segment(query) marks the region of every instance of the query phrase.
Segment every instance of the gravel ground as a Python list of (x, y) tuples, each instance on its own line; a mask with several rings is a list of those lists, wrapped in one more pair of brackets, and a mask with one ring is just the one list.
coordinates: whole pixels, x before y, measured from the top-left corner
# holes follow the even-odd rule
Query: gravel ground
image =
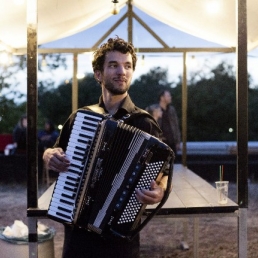
[[(186, 258), (193, 257), (193, 218), (182, 219), (176, 218), (166, 218), (154, 218), (141, 232), (141, 257), (156, 258), (167, 257), (165, 258), (174, 257)], [(199, 257), (204, 258), (224, 258), (238, 257), (238, 222), (236, 217), (201, 217), (199, 221)], [(15, 220), (21, 220), (27, 225), (26, 211), (27, 203), (27, 194), (26, 185), (22, 184), (0, 184), (0, 200), (1, 198), (0, 227), (11, 226)], [(258, 184), (249, 182), (249, 207), (247, 212), (248, 216), (247, 222), (248, 230), (248, 258), (256, 258), (258, 253)], [(55, 228), (56, 232), (54, 239), (55, 258), (61, 258), (63, 239), (63, 227), (61, 224), (48, 219), (39, 220), (44, 224)], [(230, 187), (230, 196), (232, 200), (236, 200), (236, 185), (232, 184)], [(189, 250), (182, 250), (181, 243), (184, 240), (189, 247)], [(184, 238), (184, 226), (188, 228), (185, 240)], [(44, 190), (40, 189), (41, 193)]]

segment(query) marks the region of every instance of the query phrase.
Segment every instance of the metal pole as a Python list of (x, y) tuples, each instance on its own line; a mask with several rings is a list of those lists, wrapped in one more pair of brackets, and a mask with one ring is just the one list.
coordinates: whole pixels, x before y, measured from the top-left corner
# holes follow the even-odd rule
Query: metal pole
[(237, 106), (237, 176), (238, 198), (238, 202), (240, 210), (239, 214), (238, 225), (238, 230), (239, 238), (238, 236), (239, 258), (247, 258), (247, 219), (248, 195), (248, 125), (248, 92), (247, 59), (247, 11), (246, 0), (238, 0), (236, 5), (237, 29), (237, 81), (236, 85), (237, 99), (236, 98)]
[(187, 139), (187, 97), (188, 99), (187, 92), (187, 67), (186, 63), (187, 53), (185, 52), (183, 52), (183, 72), (182, 91), (182, 145), (183, 143), (182, 150), (182, 162), (183, 166), (185, 166), (187, 165), (186, 156), (187, 149), (186, 145)]
[(29, 257), (33, 258), (37, 257), (38, 250), (37, 249), (37, 220), (29, 215), (29, 209), (37, 209), (38, 205), (38, 156), (37, 133), (37, 104), (38, 100), (37, 91), (37, 72), (38, 68), (37, 51), (38, 46), (37, 37), (37, 29), (38, 9), (38, 5), (37, 0), (27, 0), (27, 115), (28, 119), (27, 132), (27, 197), (28, 219), (28, 225), (29, 233), (28, 237), (29, 245)]
[(73, 58), (73, 74), (72, 91), (72, 111), (74, 111), (78, 109), (78, 81), (77, 77), (78, 65), (78, 54), (76, 53), (74, 53)]
[(133, 25), (133, 7), (131, 2), (133, 1), (129, 0), (128, 3), (128, 41), (132, 43), (133, 43), (133, 27), (132, 29)]

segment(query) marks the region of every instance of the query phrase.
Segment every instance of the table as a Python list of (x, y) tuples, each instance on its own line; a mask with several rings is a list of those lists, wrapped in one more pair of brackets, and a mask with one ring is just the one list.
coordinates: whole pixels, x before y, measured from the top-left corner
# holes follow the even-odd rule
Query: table
[[(203, 216), (217, 216), (215, 217), (230, 216), (235, 217), (239, 216), (238, 210), (239, 206), (236, 203), (229, 199), (227, 205), (219, 205), (217, 201), (217, 193), (215, 187), (187, 168), (180, 164), (174, 164), (173, 177), (172, 183), (173, 185), (172, 191), (167, 201), (162, 208), (157, 214), (156, 216), (162, 216), (174, 218), (179, 217), (187, 218), (192, 217), (194, 218), (194, 251), (193, 249), (194, 257), (196, 258), (198, 257), (199, 235), (199, 218)], [(147, 214), (155, 209), (156, 205), (149, 205), (146, 209)]]
[[(219, 205), (217, 201), (217, 196), (216, 189), (212, 185), (190, 170), (180, 164), (175, 164), (174, 166), (172, 183), (173, 185), (172, 191), (167, 201), (162, 208), (158, 214), (159, 215), (177, 215), (207, 213), (230, 213), (234, 212), (238, 210), (238, 206), (236, 203), (229, 199), (227, 205)], [(147, 210), (151, 211), (155, 208), (154, 204), (153, 206), (147, 206)]]
[[(199, 232), (199, 217), (204, 216), (215, 216), (219, 217), (224, 216), (239, 216), (238, 211), (239, 207), (236, 203), (229, 199), (227, 205), (219, 205), (217, 201), (217, 195), (215, 187), (187, 168), (180, 164), (175, 164), (173, 171), (173, 181), (172, 179), (173, 188), (167, 201), (157, 214), (156, 216), (177, 217), (194, 217), (194, 257), (198, 258)], [(49, 204), (54, 187), (53, 183), (39, 199), (38, 202), (39, 209), (43, 211), (48, 209)], [(148, 205), (146, 209), (147, 214), (151, 212), (155, 209), (156, 205)]]

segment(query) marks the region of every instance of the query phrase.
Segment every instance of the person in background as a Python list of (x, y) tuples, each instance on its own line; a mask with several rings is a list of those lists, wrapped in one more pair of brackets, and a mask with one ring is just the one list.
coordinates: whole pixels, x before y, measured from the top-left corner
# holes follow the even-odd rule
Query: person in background
[(27, 115), (25, 114), (26, 115), (22, 115), (18, 122), (13, 131), (13, 139), (14, 153), (24, 153), (26, 152), (27, 130)]
[[(157, 137), (160, 135), (160, 130), (156, 121), (145, 111), (135, 106), (128, 94), (136, 64), (137, 58), (135, 50), (132, 44), (125, 41), (118, 37), (113, 38), (109, 38), (107, 42), (101, 45), (94, 53), (94, 57), (92, 64), (95, 78), (101, 87), (102, 93), (98, 104), (92, 106), (96, 109), (101, 110), (107, 114), (112, 115), (113, 118), (118, 120), (130, 115), (130, 119), (125, 119), (124, 122), (130, 125), (138, 128)], [(135, 258), (139, 257), (139, 244), (140, 246), (139, 233), (131, 242), (121, 238), (104, 238), (99, 235), (77, 227), (72, 227), (65, 224), (65, 237), (63, 249), (63, 258), (69, 258), (73, 257), (80, 258), (98, 258), (102, 257), (109, 258)], [(67, 171), (70, 163), (65, 154), (66, 149), (75, 115), (75, 111), (65, 123), (58, 139), (54, 147), (47, 149), (44, 153), (43, 158), (47, 167), (52, 170), (59, 172)], [(136, 190), (136, 197), (139, 202), (146, 204), (152, 204), (160, 202), (164, 195), (164, 188), (153, 180), (149, 189)], [(161, 180), (162, 184), (167, 178), (166, 174)], [(89, 109), (87, 106), (83, 108)]]
[(172, 97), (170, 92), (167, 90), (162, 90), (159, 94), (159, 106), (161, 107), (162, 111), (162, 115), (158, 122), (163, 133), (163, 140), (167, 145), (171, 147), (175, 154), (176, 155), (178, 150), (180, 150), (181, 135), (179, 126), (178, 117), (175, 108), (171, 105), (172, 101)]
[(44, 129), (39, 131), (38, 134), (38, 171), (40, 176), (45, 170), (44, 163), (42, 158), (44, 151), (48, 148), (52, 148), (54, 145), (59, 135), (59, 132), (56, 130), (54, 125), (53, 122), (48, 119), (46, 119), (44, 125)]
[(38, 144), (39, 152), (43, 153), (45, 149), (53, 147), (59, 135), (59, 132), (56, 130), (54, 125), (53, 122), (47, 119), (44, 124), (44, 129), (39, 131), (38, 134)]
[(151, 114), (156, 121), (158, 121), (162, 116), (162, 110), (159, 104), (153, 104), (149, 106), (146, 109), (147, 112)]

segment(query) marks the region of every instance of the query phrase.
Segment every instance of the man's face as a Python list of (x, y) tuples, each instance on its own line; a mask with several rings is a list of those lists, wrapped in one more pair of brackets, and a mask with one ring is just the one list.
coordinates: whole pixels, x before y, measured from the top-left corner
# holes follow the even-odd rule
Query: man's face
[(106, 54), (105, 62), (103, 68), (103, 72), (96, 71), (95, 75), (100, 82), (102, 86), (112, 94), (115, 95), (121, 95), (127, 92), (130, 86), (132, 79), (133, 74), (133, 70), (132, 57), (130, 53), (124, 54), (117, 51), (113, 51)]

